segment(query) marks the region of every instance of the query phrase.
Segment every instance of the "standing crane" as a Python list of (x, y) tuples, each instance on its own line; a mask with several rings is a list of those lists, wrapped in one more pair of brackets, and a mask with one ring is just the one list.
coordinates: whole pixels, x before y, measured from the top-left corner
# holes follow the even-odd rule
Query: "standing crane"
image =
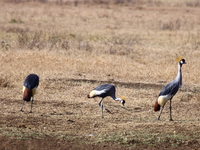
[[(26, 78), (24, 82), (23, 89), (23, 95), (22, 106), (20, 111), (22, 111), (23, 113), (24, 101), (30, 102), (28, 101), (31, 101), (31, 108), (30, 113), (32, 113), (32, 107), (34, 99), (34, 96), (36, 92), (36, 88), (38, 87), (39, 83), (39, 77), (35, 74), (29, 74)], [(31, 99), (32, 96), (32, 101)]]
[(160, 117), (164, 108), (165, 105), (168, 100), (170, 101), (170, 108), (169, 106), (170, 112), (170, 121), (173, 121), (172, 116), (172, 112), (171, 101), (173, 97), (177, 92), (180, 87), (181, 87), (182, 83), (182, 73), (181, 68), (183, 64), (186, 64), (185, 60), (181, 58), (179, 58), (177, 59), (178, 63), (178, 70), (177, 77), (172, 81), (165, 86), (161, 91), (158, 97), (158, 98), (155, 103), (154, 107), (154, 111), (159, 111), (161, 106), (161, 110), (160, 113), (158, 117), (158, 120), (160, 120)]
[(115, 86), (110, 84), (104, 84), (102, 85), (101, 85), (95, 88), (89, 93), (87, 97), (90, 98), (99, 97), (103, 98), (100, 101), (99, 106), (101, 107), (102, 111), (102, 119), (103, 117), (103, 110), (104, 108), (107, 112), (111, 112), (109, 110), (104, 107), (103, 106), (103, 101), (105, 97), (110, 96), (116, 101), (119, 101), (124, 107), (125, 102), (124, 97), (120, 98), (116, 98), (115, 94), (116, 92)]

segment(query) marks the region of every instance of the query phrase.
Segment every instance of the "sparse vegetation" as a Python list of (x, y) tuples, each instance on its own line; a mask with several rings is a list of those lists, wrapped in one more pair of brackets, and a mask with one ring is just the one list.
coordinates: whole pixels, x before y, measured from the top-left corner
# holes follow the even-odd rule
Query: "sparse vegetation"
[(1, 47), (3, 51), (8, 50), (10, 47), (10, 45), (4, 41), (1, 41)]

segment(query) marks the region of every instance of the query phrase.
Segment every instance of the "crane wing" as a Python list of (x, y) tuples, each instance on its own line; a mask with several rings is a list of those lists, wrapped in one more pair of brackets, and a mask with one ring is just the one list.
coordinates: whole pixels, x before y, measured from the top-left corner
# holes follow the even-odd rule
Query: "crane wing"
[(39, 77), (38, 76), (34, 74), (30, 74), (29, 77), (28, 75), (24, 82), (24, 86), (28, 88), (29, 89), (37, 88), (39, 84)]
[(160, 96), (169, 95), (174, 96), (177, 92), (179, 88), (179, 83), (175, 80), (173, 80), (173, 81), (166, 85), (161, 91), (159, 95)]

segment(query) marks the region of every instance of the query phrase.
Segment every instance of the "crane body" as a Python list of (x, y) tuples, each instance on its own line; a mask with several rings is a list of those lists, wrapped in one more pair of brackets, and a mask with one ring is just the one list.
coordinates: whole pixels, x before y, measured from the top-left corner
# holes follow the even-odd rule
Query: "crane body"
[(104, 84), (102, 85), (101, 85), (95, 88), (88, 94), (88, 98), (100, 97), (102, 98), (99, 103), (99, 105), (102, 109), (102, 119), (103, 117), (103, 109), (107, 110), (107, 112), (111, 112), (109, 110), (104, 107), (103, 106), (103, 101), (105, 97), (109, 96), (113, 98), (113, 100), (121, 102), (121, 103), (124, 107), (125, 101), (125, 100), (120, 98), (116, 98), (115, 94), (116, 92), (115, 86), (110, 84)]
[(172, 106), (171, 108), (171, 101), (174, 96), (178, 91), (182, 84), (182, 73), (181, 68), (183, 64), (187, 64), (186, 63), (184, 59), (180, 59), (182, 60), (179, 60), (178, 65), (178, 70), (177, 77), (172, 81), (165, 86), (161, 91), (158, 96), (158, 98), (155, 103), (154, 107), (154, 111), (159, 111), (161, 107), (160, 115), (159, 113), (158, 120), (159, 120), (165, 105), (167, 101), (170, 101), (170, 121), (174, 120), (172, 119), (171, 110)]
[(31, 101), (31, 108), (30, 113), (32, 113), (32, 107), (34, 99), (34, 95), (36, 94), (36, 90), (39, 84), (39, 77), (35, 74), (29, 74), (26, 78), (24, 82), (23, 89), (22, 88), (23, 93), (23, 97), (21, 111), (23, 111), (24, 103), (24, 101), (28, 101), (27, 102)]

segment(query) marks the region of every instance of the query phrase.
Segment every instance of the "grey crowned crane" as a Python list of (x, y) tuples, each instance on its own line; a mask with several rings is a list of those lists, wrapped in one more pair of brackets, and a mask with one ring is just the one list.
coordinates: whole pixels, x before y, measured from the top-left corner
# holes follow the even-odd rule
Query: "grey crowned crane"
[[(29, 74), (26, 78), (24, 82), (23, 89), (23, 95), (22, 106), (20, 111), (22, 111), (23, 113), (24, 101), (30, 102), (28, 101), (31, 101), (31, 108), (30, 113), (32, 113), (32, 107), (34, 99), (34, 96), (36, 92), (36, 88), (38, 87), (39, 83), (39, 77), (35, 74)], [(32, 96), (32, 101), (31, 99)]]
[(116, 92), (115, 86), (110, 84), (105, 84), (101, 85), (95, 88), (89, 93), (87, 97), (89, 98), (100, 97), (101, 97), (101, 99), (99, 103), (100, 108), (101, 106), (102, 112), (102, 118), (104, 117), (103, 114), (103, 110), (104, 108), (107, 112), (111, 112), (109, 110), (104, 107), (103, 106), (103, 102), (104, 98), (108, 96), (112, 97), (115, 101), (119, 101), (124, 107), (125, 102), (124, 97), (120, 98), (116, 98), (115, 94)]
[(165, 86), (161, 91), (158, 97), (158, 98), (155, 103), (154, 107), (154, 111), (159, 111), (161, 106), (161, 110), (160, 113), (158, 117), (158, 120), (160, 120), (160, 117), (164, 108), (165, 105), (168, 100), (170, 101), (170, 108), (169, 106), (170, 112), (170, 121), (173, 121), (172, 116), (172, 112), (171, 101), (173, 97), (177, 92), (180, 87), (181, 87), (182, 83), (182, 73), (181, 68), (183, 64), (186, 64), (185, 60), (181, 58), (179, 58), (177, 59), (178, 63), (178, 70), (177, 77), (172, 81)]

